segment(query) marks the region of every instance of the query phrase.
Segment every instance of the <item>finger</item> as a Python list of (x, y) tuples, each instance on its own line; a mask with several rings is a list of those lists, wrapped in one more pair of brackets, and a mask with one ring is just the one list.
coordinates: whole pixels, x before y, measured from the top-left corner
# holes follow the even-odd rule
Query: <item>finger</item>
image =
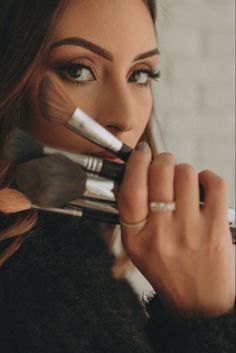
[(195, 214), (200, 212), (200, 208), (199, 201), (200, 200), (199, 189), (198, 173), (196, 171), (190, 164), (183, 163), (176, 166), (175, 171), (175, 189), (176, 211), (176, 217), (182, 216), (186, 217), (189, 213), (189, 215)]
[(224, 217), (227, 222), (228, 202), (228, 191), (227, 186), (225, 180), (213, 172), (209, 170), (205, 170), (199, 173), (199, 182), (203, 185), (204, 189), (204, 204), (202, 208), (202, 212), (209, 215), (209, 217), (224, 219)]
[(129, 223), (135, 223), (139, 222), (143, 220), (147, 217), (148, 211), (148, 171), (149, 165), (151, 161), (151, 151), (149, 146), (142, 141), (132, 153), (126, 165), (124, 177), (119, 192), (117, 201), (120, 215), (120, 217), (124, 222)]
[[(160, 153), (154, 158), (150, 166), (149, 171), (149, 202), (172, 202), (174, 199), (174, 182), (175, 168), (176, 160), (174, 155), (170, 153)], [(163, 212), (150, 212), (150, 217), (160, 218), (169, 217), (172, 211), (167, 211)]]

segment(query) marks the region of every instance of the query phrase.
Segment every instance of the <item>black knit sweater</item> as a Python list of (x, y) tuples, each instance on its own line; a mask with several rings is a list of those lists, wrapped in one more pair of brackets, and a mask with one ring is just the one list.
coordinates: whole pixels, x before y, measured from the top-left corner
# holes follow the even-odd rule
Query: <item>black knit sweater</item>
[[(109, 252), (98, 231), (98, 224), (90, 222), (82, 222), (72, 217), (41, 213), (37, 227), (24, 235), (25, 240), (22, 246), (4, 265), (0, 271), (0, 353), (142, 353), (191, 353), (234, 353), (234, 313), (212, 319), (206, 319), (194, 317), (171, 317), (166, 314), (160, 303), (157, 295), (151, 295), (145, 302), (146, 310), (126, 280), (117, 280), (112, 277), (111, 268), (114, 258)], [(6, 228), (12, 221), (11, 217), (0, 215), (0, 229)], [(0, 245), (0, 252), (8, 245), (10, 241), (3, 241)]]

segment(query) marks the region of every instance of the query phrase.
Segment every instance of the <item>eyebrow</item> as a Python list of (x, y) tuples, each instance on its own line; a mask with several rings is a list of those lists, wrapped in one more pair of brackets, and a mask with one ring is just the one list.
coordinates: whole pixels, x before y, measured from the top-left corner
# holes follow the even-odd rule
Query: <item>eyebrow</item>
[[(87, 40), (77, 37), (68, 37), (55, 42), (51, 45), (50, 49), (52, 49), (56, 48), (60, 46), (67, 45), (79, 46), (87, 49), (104, 58), (112, 62), (114, 61), (114, 57), (113, 57), (112, 53), (98, 45)], [(160, 54), (159, 48), (155, 48), (151, 50), (140, 54), (136, 56), (133, 60), (133, 62), (142, 59), (156, 55)]]

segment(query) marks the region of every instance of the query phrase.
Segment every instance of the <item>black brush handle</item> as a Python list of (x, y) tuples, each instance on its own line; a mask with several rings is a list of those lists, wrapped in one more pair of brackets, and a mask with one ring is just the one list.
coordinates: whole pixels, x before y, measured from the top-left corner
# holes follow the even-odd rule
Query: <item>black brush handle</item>
[[(110, 214), (106, 212), (96, 211), (98, 210), (87, 209), (83, 209), (83, 214), (82, 219), (86, 220), (87, 219), (100, 222), (112, 224), (118, 224), (120, 223), (119, 219), (119, 215), (115, 214)], [(232, 244), (236, 244), (236, 229), (233, 227), (229, 227), (230, 230), (232, 238)]]
[(104, 223), (113, 224), (119, 224), (119, 219), (118, 215), (99, 212), (91, 210), (84, 210), (82, 219), (88, 219)]
[(121, 149), (117, 152), (115, 153), (117, 157), (126, 162), (129, 158), (133, 150), (132, 148), (124, 143), (123, 142)]
[[(115, 181), (119, 183), (122, 181), (124, 175), (125, 169), (125, 164), (121, 164), (106, 160), (103, 160), (103, 165), (99, 175)], [(204, 202), (204, 187), (200, 184), (199, 183), (200, 198), (200, 202)]]
[[(118, 224), (119, 222), (119, 218), (118, 214), (116, 214), (105, 212), (100, 211), (86, 208), (79, 208), (82, 212), (83, 213), (81, 219), (84, 220), (89, 219), (95, 221), (113, 224)], [(72, 206), (68, 206), (65, 208), (70, 209), (76, 209), (76, 207)]]
[(122, 181), (124, 173), (125, 167), (125, 166), (126, 165), (117, 163), (107, 160), (103, 160), (103, 165), (99, 175), (109, 179), (111, 179), (119, 183)]
[(232, 243), (235, 244), (236, 244), (236, 228), (232, 227), (229, 228), (232, 236)]
[[(81, 208), (73, 206), (67, 205), (67, 207), (63, 208), (44, 208), (39, 206), (33, 205), (32, 204), (32, 208), (33, 208), (47, 212), (51, 212), (55, 213), (66, 214), (72, 216), (76, 216), (84, 220), (88, 219), (95, 221), (112, 224), (119, 224), (119, 216), (120, 215), (111, 213), (94, 210), (93, 209)], [(235, 227), (229, 227), (230, 230), (232, 238), (232, 243), (236, 245), (236, 231)]]
[(42, 211), (47, 212), (58, 214), (62, 214), (74, 217), (78, 217), (82, 220), (90, 220), (107, 223), (114, 224), (119, 224), (119, 218), (118, 214), (116, 214), (105, 212), (100, 211), (92, 209), (84, 208), (73, 206), (68, 204), (67, 206), (60, 208), (43, 207), (36, 205), (33, 204), (31, 208)]
[(204, 187), (200, 184), (199, 184), (200, 198), (200, 202), (204, 202), (205, 195), (204, 192)]

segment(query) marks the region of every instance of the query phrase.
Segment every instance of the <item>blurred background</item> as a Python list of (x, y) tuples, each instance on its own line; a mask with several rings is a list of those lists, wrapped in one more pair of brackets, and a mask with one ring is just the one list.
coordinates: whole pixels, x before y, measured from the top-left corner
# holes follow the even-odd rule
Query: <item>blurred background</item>
[[(226, 180), (229, 192), (229, 206), (235, 207), (235, 4), (234, 0), (177, 0), (158, 0), (158, 19), (157, 24), (158, 42), (161, 53), (161, 61), (160, 65), (162, 76), (160, 82), (153, 84), (156, 114), (158, 119), (158, 125), (153, 126), (159, 152), (166, 151), (174, 153), (177, 158), (177, 163), (188, 163), (193, 165), (198, 172), (209, 169), (221, 176)], [(133, 273), (128, 274), (128, 278), (140, 297), (152, 288), (139, 272), (135, 270)]]

